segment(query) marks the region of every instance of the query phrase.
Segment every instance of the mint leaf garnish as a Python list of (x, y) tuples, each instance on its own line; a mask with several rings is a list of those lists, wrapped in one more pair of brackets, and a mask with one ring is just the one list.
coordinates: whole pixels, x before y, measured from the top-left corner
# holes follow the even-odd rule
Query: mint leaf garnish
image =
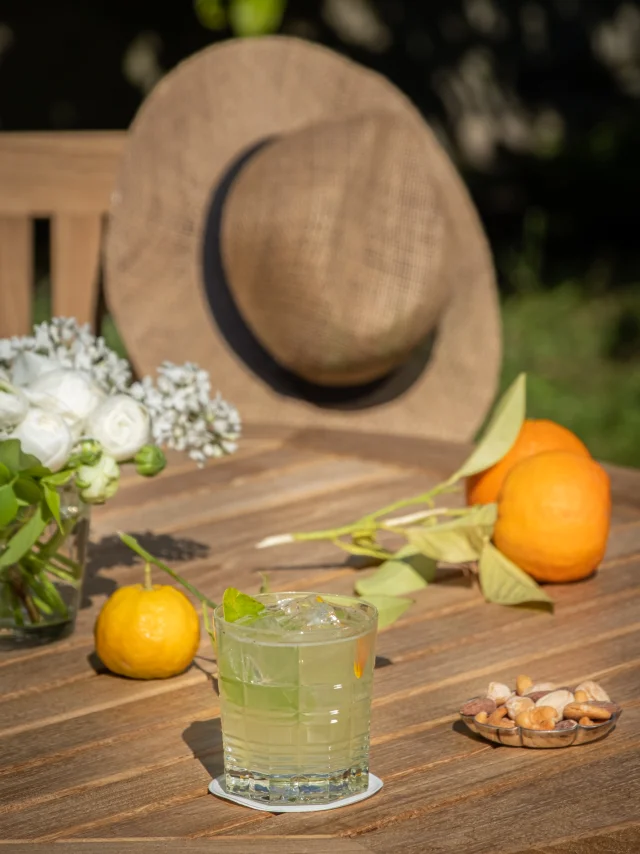
[(224, 592), (222, 603), (223, 607), (223, 615), (226, 622), (234, 622), (244, 617), (256, 617), (265, 610), (265, 605), (249, 595), (245, 594), (234, 588), (227, 588)]

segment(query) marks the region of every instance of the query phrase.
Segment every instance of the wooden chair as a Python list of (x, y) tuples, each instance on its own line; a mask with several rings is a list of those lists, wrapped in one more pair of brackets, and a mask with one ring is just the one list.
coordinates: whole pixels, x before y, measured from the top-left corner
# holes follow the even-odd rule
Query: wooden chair
[(0, 133), (0, 338), (28, 333), (32, 326), (32, 310), (34, 286), (34, 220), (48, 218), (51, 222), (51, 261), (52, 315), (72, 316), (95, 327), (97, 319), (100, 255), (103, 223), (125, 137), (125, 131), (99, 132)]

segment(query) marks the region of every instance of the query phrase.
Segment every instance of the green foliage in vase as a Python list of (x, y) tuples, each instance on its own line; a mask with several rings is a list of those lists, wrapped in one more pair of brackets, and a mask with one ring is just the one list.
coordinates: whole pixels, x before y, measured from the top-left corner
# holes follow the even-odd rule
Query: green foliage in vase
[(61, 553), (61, 547), (76, 523), (78, 518), (61, 512), (61, 490), (73, 479), (73, 469), (54, 473), (40, 464), (36, 457), (23, 452), (17, 439), (0, 440), (0, 619), (9, 618), (18, 626), (68, 619), (67, 607), (54, 581), (63, 582), (74, 587), (80, 586), (81, 568), (78, 563)]

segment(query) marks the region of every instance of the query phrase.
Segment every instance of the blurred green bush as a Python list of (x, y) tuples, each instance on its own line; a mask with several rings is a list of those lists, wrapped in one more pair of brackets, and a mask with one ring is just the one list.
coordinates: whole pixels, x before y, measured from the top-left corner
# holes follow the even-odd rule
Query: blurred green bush
[(508, 297), (503, 300), (504, 350), (502, 384), (503, 389), (523, 370), (528, 374), (528, 416), (557, 420), (578, 434), (597, 458), (625, 465), (640, 466), (640, 286), (629, 288), (623, 293), (586, 297), (579, 283), (568, 282), (553, 289)]

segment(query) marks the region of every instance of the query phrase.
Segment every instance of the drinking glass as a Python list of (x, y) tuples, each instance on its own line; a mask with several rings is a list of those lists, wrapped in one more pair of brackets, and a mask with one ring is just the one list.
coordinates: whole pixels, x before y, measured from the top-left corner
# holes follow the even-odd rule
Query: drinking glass
[(368, 790), (370, 719), (377, 622), (377, 609), (361, 600), (346, 596), (298, 592), (263, 594), (257, 597), (267, 608), (255, 620), (225, 621), (222, 606), (214, 611), (226, 788), (228, 792), (263, 802), (317, 804), (338, 800)]

